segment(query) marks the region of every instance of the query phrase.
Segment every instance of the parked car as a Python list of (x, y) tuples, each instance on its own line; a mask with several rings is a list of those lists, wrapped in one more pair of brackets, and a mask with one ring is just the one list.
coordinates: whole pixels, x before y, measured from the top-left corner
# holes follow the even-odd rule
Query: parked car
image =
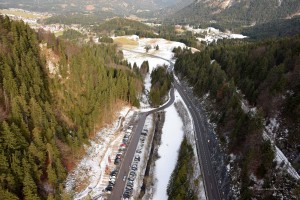
[(119, 159), (122, 157), (122, 153), (118, 153), (116, 156), (116, 158), (120, 158)]
[(120, 158), (116, 158), (114, 162), (115, 165), (118, 165), (121, 161), (121, 159)]
[(132, 172), (131, 170), (130, 175), (136, 175), (136, 174), (133, 170)]
[(114, 186), (107, 186), (105, 189), (105, 191), (112, 191), (113, 187)]
[(117, 170), (113, 170), (110, 174), (110, 176), (116, 176), (118, 172)]
[(134, 161), (140, 161), (140, 158), (137, 154), (134, 159)]
[(135, 175), (131, 175), (129, 176), (130, 180), (133, 180), (137, 177)]
[(128, 190), (132, 189), (132, 186), (126, 186), (126, 190)]
[(135, 176), (134, 178), (131, 176), (129, 177), (128, 178), (129, 181), (134, 181)]
[(131, 170), (136, 171), (138, 169), (135, 167), (131, 167)]
[(117, 176), (114, 175), (110, 176), (110, 179), (116, 179), (116, 177)]
[(139, 148), (138, 150), (137, 148), (136, 153), (141, 153), (142, 152)]
[(143, 130), (141, 133), (141, 135), (147, 136), (148, 130)]
[(115, 183), (116, 179), (115, 178), (111, 178), (110, 177), (109, 182), (114, 183)]
[(132, 167), (138, 168), (137, 167), (137, 163), (133, 163)]
[(130, 198), (131, 194), (130, 196), (129, 192), (126, 192), (123, 194), (123, 198), (127, 199)]

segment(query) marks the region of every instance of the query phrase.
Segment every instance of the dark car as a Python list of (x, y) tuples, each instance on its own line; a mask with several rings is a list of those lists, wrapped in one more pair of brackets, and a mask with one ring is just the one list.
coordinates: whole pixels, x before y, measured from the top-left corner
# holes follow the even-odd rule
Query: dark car
[(129, 177), (128, 178), (129, 181), (134, 181), (135, 176), (133, 179), (133, 176), (131, 176)]
[(111, 186), (107, 186), (105, 189), (105, 191), (112, 191), (113, 187)]
[(118, 165), (120, 163), (121, 159), (120, 158), (116, 158), (114, 162), (115, 165)]
[(147, 131), (143, 130), (141, 134), (142, 135), (147, 136)]
[(116, 176), (118, 172), (117, 170), (113, 170), (110, 174), (110, 176)]
[(123, 195), (123, 198), (130, 198), (130, 194), (125, 192)]

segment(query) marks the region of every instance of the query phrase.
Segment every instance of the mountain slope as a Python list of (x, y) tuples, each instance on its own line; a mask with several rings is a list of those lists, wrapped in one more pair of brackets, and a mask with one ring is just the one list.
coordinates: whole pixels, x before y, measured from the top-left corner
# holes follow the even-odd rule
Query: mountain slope
[(85, 1), (75, 0), (33, 0), (35, 1), (27, 0), (15, 0), (17, 1), (0, 3), (0, 7), (22, 8), (24, 9), (37, 11), (58, 12), (58, 13), (65, 12), (71, 12), (86, 11), (93, 12), (97, 13), (105, 11), (109, 11), (118, 14), (130, 14), (128, 13), (134, 14), (138, 12), (146, 11), (155, 10), (167, 7), (184, 1), (182, 0), (108, 0), (110, 1), (104, 0), (89, 0)]
[(197, 0), (188, 6), (184, 8), (175, 14), (167, 18), (167, 20), (172, 21), (176, 21), (197, 23), (206, 22), (212, 20), (216, 21), (218, 23), (233, 23), (244, 24), (244, 25), (267, 22), (271, 20), (285, 18), (289, 18), (294, 16), (300, 13), (300, 1), (296, 0), (231, 0)]
[(26, 200), (49, 199), (68, 199), (63, 192), (63, 183), (66, 177), (66, 170), (70, 169), (75, 161), (74, 155), (79, 155), (82, 144), (86, 142), (94, 130), (113, 118), (113, 114), (122, 102), (130, 102), (134, 105), (139, 105), (136, 96), (137, 88), (141, 88), (141, 79), (126, 66), (122, 66), (122, 55), (117, 53), (116, 47), (112, 45), (84, 45), (80, 46), (57, 39), (53, 34), (39, 30), (38, 34), (27, 25), (22, 22), (10, 21), (8, 17), (0, 16), (0, 162), (0, 199), (22, 199)]
[[(205, 107), (212, 123), (224, 149), (228, 156), (228, 172), (230, 170), (233, 195), (232, 199), (298, 199), (300, 194), (299, 175), (289, 174), (291, 165), (300, 173), (300, 162), (299, 151), (300, 137), (299, 133), (300, 107), (300, 81), (299, 77), (300, 67), (300, 58), (299, 54), (300, 36), (264, 42), (249, 43), (242, 41), (221, 41), (214, 45), (209, 46), (205, 51), (193, 54), (183, 51), (179, 55), (174, 67), (176, 73), (188, 81), (193, 90)], [(278, 159), (282, 156), (278, 148), (288, 157), (290, 164), (284, 159)], [(271, 188), (281, 188), (279, 191)]]

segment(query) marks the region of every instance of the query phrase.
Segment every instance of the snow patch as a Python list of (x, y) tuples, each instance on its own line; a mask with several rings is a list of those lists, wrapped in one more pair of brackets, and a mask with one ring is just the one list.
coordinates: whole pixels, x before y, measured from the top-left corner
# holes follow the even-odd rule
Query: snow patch
[(176, 165), (178, 155), (178, 151), (184, 135), (183, 130), (183, 123), (176, 110), (174, 104), (165, 110), (166, 114), (165, 117), (165, 122), (162, 131), (163, 133), (161, 139), (161, 144), (158, 150), (158, 153), (160, 157), (155, 164), (155, 178), (157, 179), (156, 188), (153, 199), (157, 200), (161, 200), (168, 199), (167, 192), (166, 193), (168, 183), (171, 175)]
[(204, 35), (204, 39), (203, 37), (199, 37), (197, 38), (200, 42), (203, 41), (209, 44), (209, 43), (216, 42), (219, 40), (226, 39), (244, 39), (248, 37), (241, 34), (236, 34), (229, 32), (231, 31), (223, 32), (218, 29), (211, 27), (209, 27), (205, 29), (199, 29), (201, 28), (195, 29), (190, 26), (185, 26), (186, 30), (193, 32), (195, 34), (199, 34)]
[(293, 177), (298, 180), (300, 179), (300, 177), (296, 170), (293, 167), (281, 150), (277, 147), (267, 133), (264, 131), (263, 135), (264, 139), (268, 140), (272, 141), (271, 142), (275, 147), (275, 157), (274, 161), (278, 162), (277, 163), (277, 167), (281, 166), (280, 165)]

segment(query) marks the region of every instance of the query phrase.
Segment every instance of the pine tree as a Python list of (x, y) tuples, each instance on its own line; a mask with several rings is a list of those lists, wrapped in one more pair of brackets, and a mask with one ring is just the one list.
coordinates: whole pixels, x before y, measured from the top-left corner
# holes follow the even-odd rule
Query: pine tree
[(23, 189), (24, 199), (27, 200), (37, 200), (39, 199), (37, 195), (37, 187), (32, 177), (29, 172), (25, 172), (25, 176), (23, 182)]

